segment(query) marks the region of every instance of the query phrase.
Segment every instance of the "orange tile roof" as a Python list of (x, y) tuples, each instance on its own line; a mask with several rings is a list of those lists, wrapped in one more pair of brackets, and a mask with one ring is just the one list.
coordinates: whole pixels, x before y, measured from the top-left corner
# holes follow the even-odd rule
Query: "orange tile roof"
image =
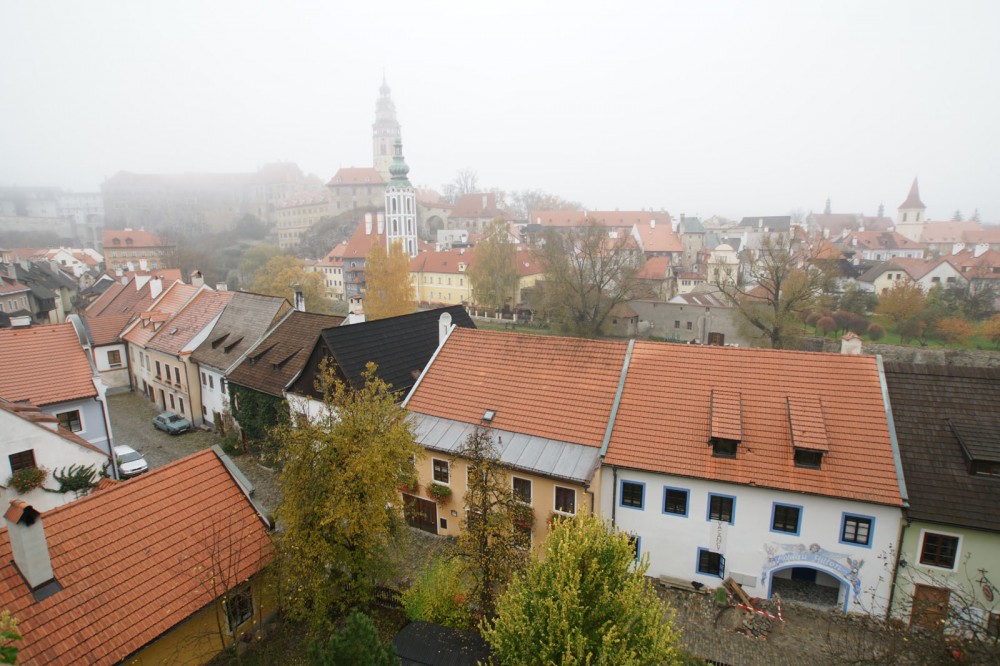
[[(902, 503), (875, 357), (639, 342), (635, 344), (605, 463), (669, 474), (846, 498), (898, 506)], [(709, 443), (712, 394), (714, 390), (738, 393), (740, 398), (742, 437), (735, 459), (713, 457)], [(822, 445), (824, 433), (828, 448), (819, 471), (794, 466), (792, 428), (798, 441), (815, 448)], [(792, 403), (792, 426), (789, 419), (789, 398)]]
[(139, 319), (123, 336), (126, 341), (137, 346), (144, 347), (149, 340), (157, 333), (160, 327), (154, 326), (154, 322), (165, 322), (177, 312), (200, 288), (180, 282), (176, 282), (161, 293), (148, 309), (140, 314)]
[[(27, 664), (117, 664), (209, 604), (225, 587), (231, 589), (261, 571), (272, 558), (272, 546), (263, 521), (213, 450), (205, 450), (126, 482), (110, 485), (87, 497), (66, 504), (41, 515), (55, 577), (63, 589), (37, 603), (15, 567), (7, 529), (0, 529), (0, 606), (19, 619), (20, 647), (19, 662)], [(209, 581), (214, 571), (226, 580)]]
[(92, 302), (87, 306), (83, 312), (83, 316), (98, 316), (123, 290), (126, 286), (116, 280)]
[(601, 446), (624, 361), (627, 344), (618, 342), (506, 333), (456, 327), (427, 369), (405, 405), (413, 412), (470, 423), (479, 423), (486, 409), (497, 410), (491, 426), (499, 429), (596, 447)]
[(666, 256), (655, 256), (646, 260), (640, 269), (637, 275), (638, 279), (657, 280), (665, 280), (669, 271), (671, 266), (670, 257)]
[(1000, 243), (1000, 226), (984, 226), (979, 230), (967, 231), (962, 235), (965, 242), (970, 244), (985, 243), (991, 244)]
[(29, 288), (15, 279), (4, 275), (0, 275), (0, 295), (7, 295), (29, 291)]
[(661, 226), (660, 221), (670, 229), (671, 219), (668, 212), (628, 211), (594, 211), (556, 210), (554, 211), (532, 211), (529, 222), (542, 224), (544, 226), (566, 226), (571, 227), (584, 225), (587, 220), (593, 220), (615, 228), (626, 227), (630, 228), (634, 225), (644, 225), (648, 228), (651, 220), (657, 220), (657, 227)]
[(220, 292), (206, 290), (199, 293), (180, 310), (176, 314), (166, 325), (161, 326), (154, 336), (146, 344), (146, 348), (178, 356), (187, 344), (218, 315), (233, 298), (234, 292), (226, 291)]
[(971, 233), (982, 232), (982, 227), (979, 222), (970, 220), (966, 221), (928, 221), (923, 225), (921, 235), (921, 243), (955, 243), (964, 241), (966, 234)]
[(97, 391), (92, 381), (92, 369), (86, 352), (81, 345), (72, 323), (59, 324), (10, 329), (0, 329), (0, 396), (12, 402), (29, 401), (38, 406), (43, 406), (73, 400), (97, 397)]
[(340, 168), (327, 185), (328, 186), (378, 184), (383, 184), (384, 181), (380, 173), (375, 168), (363, 168), (350, 167), (348, 168)]
[(112, 314), (91, 318), (84, 317), (83, 319), (91, 334), (91, 338), (94, 346), (110, 345), (119, 342), (119, 336), (122, 331), (136, 316), (130, 312), (125, 314)]
[(129, 248), (162, 247), (167, 245), (161, 238), (149, 232), (142, 230), (124, 229), (126, 230), (105, 230), (103, 233), (103, 241), (105, 251), (118, 248)]
[(451, 209), (450, 219), (463, 218), (494, 218), (504, 215), (504, 211), (498, 207), (495, 193), (470, 193), (459, 197)]
[[(667, 212), (660, 215), (654, 215), (647, 213), (647, 220), (641, 223), (636, 223), (638, 232), (641, 238), (642, 247), (644, 252), (682, 252), (683, 248), (679, 236), (673, 231), (670, 217)], [(656, 220), (655, 227), (650, 224), (649, 220)]]

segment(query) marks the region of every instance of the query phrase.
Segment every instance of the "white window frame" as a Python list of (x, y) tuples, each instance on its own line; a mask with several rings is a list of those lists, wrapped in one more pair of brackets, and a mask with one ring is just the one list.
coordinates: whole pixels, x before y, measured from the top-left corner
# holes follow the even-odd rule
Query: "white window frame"
[[(576, 489), (564, 486), (555, 485), (553, 491), (553, 511), (560, 515), (568, 515), (566, 516), (576, 515), (577, 511), (577, 496)], [(569, 491), (573, 493), (573, 512), (565, 512), (556, 508), (557, 504), (558, 492), (560, 489)]]
[[(433, 483), (436, 483), (441, 485), (450, 486), (450, 480), (451, 476), (450, 469), (450, 461), (438, 458), (431, 458), (431, 479)], [(436, 474), (435, 463), (438, 462), (444, 463), (447, 476), (447, 481), (441, 481), (436, 478)]]

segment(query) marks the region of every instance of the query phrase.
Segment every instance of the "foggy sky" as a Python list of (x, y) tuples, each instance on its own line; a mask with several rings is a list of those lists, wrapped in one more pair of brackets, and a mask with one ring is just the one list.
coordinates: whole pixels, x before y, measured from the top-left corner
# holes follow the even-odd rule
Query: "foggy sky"
[(521, 2), (420, 2), (82, 1), (0, 2), (0, 185), (50, 185), (91, 192), (115, 172), (247, 172), (271, 161), (294, 161), (326, 182), (340, 166), (371, 166), (371, 125), (383, 70), (393, 91), (412, 182), (438, 188), (464, 166), (477, 169), (481, 185), (509, 189), (540, 188), (597, 209), (665, 208), (675, 215), (784, 215), (794, 208), (821, 211), (829, 195), (834, 211), (873, 214), (881, 201), (892, 216), (916, 175), (931, 218), (947, 220), (956, 209), (1000, 223), (1000, 134), (997, 117), (1000, 101), (1000, 2)]

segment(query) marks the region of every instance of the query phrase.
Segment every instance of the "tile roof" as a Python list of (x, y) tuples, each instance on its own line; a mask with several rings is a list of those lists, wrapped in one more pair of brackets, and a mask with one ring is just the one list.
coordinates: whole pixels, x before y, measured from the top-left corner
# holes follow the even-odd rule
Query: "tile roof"
[(519, 334), (457, 328), (452, 333), (407, 399), (406, 407), (413, 412), (475, 424), (480, 423), (486, 409), (497, 410), (491, 425), (496, 428), (576, 444), (600, 447), (609, 418), (628, 345), (621, 342)]
[(648, 227), (651, 220), (657, 220), (659, 226), (665, 225), (669, 228), (671, 219), (669, 213), (662, 211), (658, 212), (638, 211), (589, 211), (567, 210), (550, 210), (546, 211), (531, 211), (530, 222), (540, 224), (544, 226), (569, 227), (583, 226), (587, 220), (591, 220), (603, 223), (608, 227), (626, 227), (630, 228), (634, 225), (644, 225)]
[(197, 335), (203, 331), (219, 315), (233, 297), (234, 293), (228, 291), (218, 292), (210, 290), (203, 290), (187, 303), (167, 323), (166, 322), (146, 344), (147, 348), (168, 354), (179, 355)]
[(304, 367), (322, 330), (341, 325), (343, 317), (302, 312), (292, 310), (271, 331), (248, 350), (238, 365), (229, 372), (227, 378), (230, 382), (268, 394), (282, 396), (286, 386)]
[(135, 230), (131, 229), (119, 230), (109, 230), (105, 229), (103, 233), (103, 246), (106, 251), (116, 248), (141, 247), (159, 247), (168, 245), (159, 237), (151, 233), (144, 230)]
[(683, 248), (680, 238), (672, 228), (669, 213), (664, 213), (662, 218), (656, 218), (656, 224), (637, 224), (637, 230), (639, 234), (643, 251), (648, 253), (653, 252), (682, 252)]
[[(121, 484), (116, 484), (41, 515), (54, 574), (62, 589), (37, 603), (13, 563), (7, 528), (0, 530), (0, 604), (19, 620), (21, 664), (117, 664), (213, 601), (220, 588), (233, 587), (261, 571), (272, 558), (271, 542), (264, 522), (214, 451), (205, 450)], [(210, 584), (206, 577), (221, 570), (227, 580)]]
[(31, 403), (20, 402), (16, 403), (0, 398), (0, 409), (24, 420), (42, 427), (47, 431), (77, 445), (108, 457), (108, 453), (74, 433), (60, 426), (52, 428), (40, 424), (58, 424), (58, 417), (43, 413), (38, 407)]
[(91, 341), (94, 346), (110, 345), (119, 342), (119, 336), (124, 328), (132, 321), (135, 315), (131, 313), (111, 314), (93, 318), (81, 318), (90, 332)]
[(439, 346), (439, 321), (442, 314), (449, 313), (453, 325), (463, 328), (476, 328), (463, 306), (456, 305), (323, 330), (304, 373), (295, 383), (297, 392), (315, 394), (315, 372), (322, 355), (330, 354), (350, 384), (356, 388), (364, 385), (363, 375), (367, 363), (373, 362), (378, 366), (377, 375), (395, 390), (405, 392), (410, 389)]
[(960, 271), (948, 257), (943, 257), (935, 259), (924, 259), (899, 257), (892, 260), (892, 264), (901, 268), (914, 280), (919, 280), (936, 268), (945, 263), (950, 264), (955, 271)]
[(296, 193), (286, 198), (279, 200), (274, 204), (276, 209), (286, 209), (310, 205), (324, 204), (329, 202), (331, 197), (330, 190), (324, 187), (319, 189)]
[(117, 281), (112, 281), (106, 289), (86, 307), (82, 314), (84, 316), (94, 316), (99, 315), (127, 286)]
[(917, 243), (894, 231), (869, 231), (857, 232), (850, 233), (838, 242), (840, 246), (846, 248), (852, 246), (855, 239), (858, 245), (866, 249), (920, 249), (925, 246), (921, 243)]
[(1000, 369), (886, 363), (885, 373), (909, 501), (908, 515), (914, 519), (1000, 532), (1000, 484), (996, 477), (971, 475), (953, 423), (963, 438), (987, 427), (995, 443), (1000, 422), (997, 411), (1000, 404)]
[(145, 311), (139, 314), (139, 320), (132, 325), (122, 337), (131, 344), (142, 347), (158, 332), (159, 328), (183, 307), (185, 303), (199, 291), (208, 287), (199, 288), (180, 282), (176, 282), (168, 287), (159, 295)]
[(918, 178), (914, 178), (906, 200), (897, 207), (900, 209), (915, 209), (913, 208), (925, 209), (926, 207), (919, 198)]
[(29, 287), (22, 284), (15, 279), (4, 275), (0, 275), (0, 295), (5, 296), (30, 291)]
[[(608, 464), (664, 473), (901, 506), (901, 500), (877, 364), (875, 357), (645, 342), (636, 342), (605, 460)], [(713, 390), (739, 394), (742, 436), (735, 459), (713, 457), (710, 445)], [(792, 428), (796, 438), (803, 436), (813, 447), (823, 431), (829, 448), (819, 471), (794, 466)], [(731, 399), (726, 413), (733, 413)]]
[(471, 193), (460, 196), (455, 202), (451, 209), (450, 219), (463, 218), (494, 218), (505, 215), (505, 211), (498, 207), (495, 193), (487, 193)]
[(791, 216), (753, 216), (751, 217), (743, 217), (736, 227), (743, 228), (768, 229), (774, 232), (788, 232), (791, 228)]
[(32, 327), (0, 330), (0, 396), (12, 402), (29, 401), (40, 407), (66, 401), (97, 397), (97, 391), (93, 382), (93, 372), (86, 352), (81, 345), (74, 327), (71, 323), (65, 323)]
[(966, 231), (963, 235), (963, 240), (967, 243), (971, 244), (984, 243), (993, 244), (1000, 243), (1000, 226), (985, 226), (978, 230)]
[(347, 168), (340, 168), (329, 182), (326, 187), (346, 185), (385, 184), (380, 172), (373, 168), (363, 168), (349, 167)]
[(191, 355), (193, 361), (225, 372), (284, 315), (292, 309), (287, 299), (246, 292), (233, 292), (234, 296), (226, 306), (211, 333)]
[(967, 221), (927, 221), (922, 227), (920, 239), (922, 243), (954, 243), (965, 242), (967, 234), (975, 234), (983, 230), (979, 222), (969, 220)]
[(653, 280), (663, 280), (667, 278), (671, 267), (670, 257), (664, 256), (655, 256), (647, 259), (638, 272), (636, 277), (640, 279)]

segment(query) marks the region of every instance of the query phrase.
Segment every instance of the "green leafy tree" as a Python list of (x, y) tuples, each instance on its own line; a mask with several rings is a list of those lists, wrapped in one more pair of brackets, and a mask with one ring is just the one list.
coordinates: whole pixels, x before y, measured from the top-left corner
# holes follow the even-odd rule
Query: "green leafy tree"
[(396, 486), (412, 483), (415, 477), (414, 460), (420, 454), (405, 410), (396, 403), (397, 396), (376, 374), (375, 364), (368, 363), (362, 388), (352, 389), (336, 378), (332, 368), (323, 366), (319, 381), (325, 409), (314, 421), (301, 420), (276, 432), (284, 468), (279, 479), (283, 499), (276, 512), (285, 530), (278, 543), (282, 571), (289, 581), (285, 607), (293, 618), (308, 620), (314, 628), (327, 627), (337, 612), (370, 600), (374, 586), (391, 575), (391, 557), (395, 531), (402, 522)]
[(474, 248), (474, 261), (468, 272), (475, 303), (488, 309), (501, 310), (505, 304), (516, 305), (518, 287), (520, 276), (516, 261), (516, 245), (510, 235), (508, 227), (501, 217), (490, 223), (484, 232), (484, 237)]
[(786, 234), (764, 235), (758, 248), (741, 251), (741, 260), (746, 280), (717, 279), (713, 284), (745, 325), (752, 331), (762, 336), (772, 348), (782, 349), (795, 334), (802, 315), (813, 307), (822, 293), (829, 289), (836, 274), (835, 260), (820, 258), (821, 243), (814, 243), (812, 247), (797, 248)]
[(402, 598), (407, 617), (412, 620), (420, 620), (463, 630), (472, 629), (475, 623), (469, 604), (469, 585), (466, 566), (460, 558), (445, 556), (434, 560), (409, 589), (403, 593)]
[(549, 320), (562, 332), (587, 337), (594, 337), (603, 334), (614, 307), (632, 298), (638, 286), (638, 251), (629, 235), (623, 234), (613, 237), (603, 223), (588, 219), (586, 226), (561, 230), (550, 228), (544, 232), (542, 241), (535, 250), (541, 267), (545, 274), (544, 282), (536, 291), (541, 297), (540, 306)]
[(330, 637), (329, 642), (315, 641), (309, 647), (307, 653), (310, 666), (397, 666), (400, 662), (392, 643), (383, 643), (371, 618), (355, 609), (348, 616), (344, 626)]
[(231, 412), (239, 427), (242, 438), (243, 452), (263, 452), (267, 458), (275, 455), (273, 437), (275, 429), (289, 423), (289, 405), (285, 399), (236, 384), (229, 384), (231, 399)]
[(406, 253), (400, 241), (392, 243), (389, 253), (381, 242), (374, 243), (365, 261), (365, 278), (364, 311), (367, 320), (374, 320), (412, 313), (416, 307), (415, 291), (410, 279), (410, 258)]
[(923, 311), (925, 300), (923, 292), (917, 284), (907, 280), (894, 282), (890, 289), (879, 296), (879, 300), (876, 312), (888, 317), (897, 324), (914, 318)]
[(266, 295), (284, 297), (291, 303), (295, 302), (295, 288), (297, 284), (304, 295), (307, 312), (329, 313), (329, 304), (324, 294), (324, 280), (320, 273), (307, 271), (303, 261), (287, 255), (282, 255), (271, 258), (257, 273), (251, 289), (255, 292)]
[(865, 315), (873, 311), (878, 303), (878, 297), (872, 292), (861, 289), (857, 284), (853, 283), (846, 287), (839, 300), (839, 309), (855, 313), (861, 315)]
[(503, 464), (495, 447), (493, 433), (490, 429), (476, 426), (456, 454), (469, 465), (468, 484), (464, 499), (466, 522), (457, 544), (458, 552), (464, 557), (473, 581), (473, 597), (480, 615), (486, 617), (493, 615), (497, 600), (514, 576), (526, 563), (531, 538), (516, 528), (520, 505), (512, 493), (509, 467)]
[(9, 613), (6, 609), (0, 612), (0, 664), (16, 664), (19, 648), (13, 645), (16, 641), (22, 640), (22, 636), (17, 631), (18, 620)]
[(595, 516), (578, 516), (572, 519), (558, 520), (546, 541), (543, 558), (534, 557), (525, 574), (516, 578), (500, 600), (496, 621), (483, 627), (483, 634), (500, 664), (546, 665), (551, 664), (634, 665), (683, 663), (676, 645), (679, 635), (672, 625), (668, 608), (644, 576), (648, 566), (648, 557), (636, 562), (630, 538)]
[(269, 261), (283, 254), (280, 248), (276, 245), (264, 243), (259, 243), (246, 248), (240, 257), (237, 268), (242, 284), (251, 285), (255, 282), (257, 273), (267, 265)]

